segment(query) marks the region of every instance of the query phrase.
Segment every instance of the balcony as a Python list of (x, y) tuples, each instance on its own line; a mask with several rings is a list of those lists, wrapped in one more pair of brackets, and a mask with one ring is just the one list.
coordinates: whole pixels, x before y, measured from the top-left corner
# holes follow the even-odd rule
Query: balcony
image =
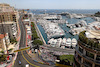
[(96, 51), (100, 51), (100, 45), (99, 41), (95, 38), (87, 38), (85, 35), (85, 31), (84, 31), (79, 34), (79, 38), (78, 42), (84, 46), (84, 47), (89, 48)]
[(76, 55), (75, 54), (75, 59), (80, 65), (81, 63), (81, 59), (80, 61)]
[(82, 45), (87, 48), (91, 49), (95, 51), (100, 51), (100, 49), (99, 48), (91, 47), (91, 46), (86, 44), (79, 40), (78, 39), (78, 43)]
[(83, 62), (84, 66), (85, 67), (93, 67), (89, 65), (90, 64), (84, 63)]

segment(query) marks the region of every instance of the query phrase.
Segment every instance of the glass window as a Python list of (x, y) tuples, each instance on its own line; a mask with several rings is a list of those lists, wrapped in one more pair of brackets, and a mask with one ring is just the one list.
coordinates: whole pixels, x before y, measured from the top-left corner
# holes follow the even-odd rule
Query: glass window
[(82, 54), (83, 53), (83, 49), (80, 47), (79, 46), (79, 50)]
[(81, 62), (81, 58), (78, 54), (78, 61)]
[(100, 67), (100, 65), (95, 65), (95, 67)]
[(99, 60), (100, 62), (100, 55), (97, 55), (96, 60)]
[(87, 67), (92, 67), (92, 64), (90, 62), (86, 61), (84, 61), (84, 65)]
[(90, 57), (90, 58), (94, 59), (94, 54), (90, 53), (91, 52), (86, 51), (86, 56)]

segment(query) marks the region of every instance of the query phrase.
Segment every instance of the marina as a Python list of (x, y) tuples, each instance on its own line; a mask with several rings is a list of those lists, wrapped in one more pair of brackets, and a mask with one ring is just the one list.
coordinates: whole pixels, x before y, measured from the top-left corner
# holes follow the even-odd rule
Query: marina
[(38, 21), (40, 25), (44, 28), (45, 32), (47, 35), (47, 37), (48, 39), (53, 38), (63, 37), (65, 34), (63, 30), (59, 27), (57, 23), (53, 23), (49, 21), (45, 20), (40, 20), (42, 21)]
[[(90, 17), (87, 17), (79, 19), (73, 18), (69, 18), (65, 16), (60, 16), (63, 18), (61, 19), (60, 17), (60, 20), (58, 20), (60, 22), (57, 23), (57, 21), (57, 20), (53, 20), (54, 21), (56, 21), (56, 22), (52, 22), (52, 20), (53, 19), (48, 20), (44, 19), (43, 18), (38, 20), (37, 25), (43, 37), (46, 42), (47, 45), (49, 40), (49, 39), (52, 38), (49, 33), (49, 36), (47, 33), (49, 32), (47, 31), (51, 32), (48, 30), (47, 29), (51, 27), (51, 30), (57, 27), (54, 26), (56, 25), (62, 29), (64, 33), (64, 36), (60, 38), (67, 38), (65, 39), (69, 38), (73, 39), (74, 37), (77, 41), (78, 37), (78, 35), (76, 34), (74, 35), (70, 33), (72, 29), (75, 29), (73, 28), (71, 29), (65, 25), (68, 23), (74, 25), (73, 27), (75, 27), (75, 24), (81, 24), (79, 25), (84, 27), (82, 28), (76, 28), (80, 30), (78, 31), (82, 30), (81, 31), (85, 29), (85, 27), (87, 24), (92, 22), (95, 21), (95, 20)], [(60, 21), (61, 20), (66, 20), (66, 22), (62, 23), (64, 22)], [(47, 23), (50, 24), (48, 27)], [(49, 17), (44, 17), (48, 19)], [(55, 38), (54, 36), (53, 38)], [(50, 17), (50, 18), (51, 18), (52, 17)], [(38, 22), (39, 22), (39, 23), (38, 24)], [(84, 23), (81, 23), (82, 22)], [(56, 31), (57, 31), (57, 30), (56, 29)], [(78, 33), (79, 35), (79, 32)], [(53, 36), (53, 35), (52, 34), (52, 36)]]

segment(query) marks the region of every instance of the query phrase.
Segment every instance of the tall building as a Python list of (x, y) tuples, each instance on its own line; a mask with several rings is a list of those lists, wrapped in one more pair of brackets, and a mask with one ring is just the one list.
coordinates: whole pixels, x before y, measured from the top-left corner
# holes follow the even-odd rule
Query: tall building
[(88, 30), (84, 31), (79, 34), (79, 38), (78, 43), (76, 47), (75, 54), (75, 63), (76, 67), (100, 67), (100, 29), (96, 30)]
[(12, 38), (16, 38), (18, 29), (20, 29), (18, 27), (18, 23), (19, 15), (18, 11), (13, 8), (15, 7), (13, 7), (8, 4), (2, 3), (4, 4), (0, 4), (0, 33), (5, 33), (3, 32), (8, 33), (9, 37)]

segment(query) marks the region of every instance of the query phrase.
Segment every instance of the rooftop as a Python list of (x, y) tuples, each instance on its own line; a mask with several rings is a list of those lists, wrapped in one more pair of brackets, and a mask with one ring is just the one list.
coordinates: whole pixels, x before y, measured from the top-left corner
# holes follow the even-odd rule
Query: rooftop
[(8, 4), (3, 3), (1, 4), (0, 5), (0, 12), (13, 12), (14, 11), (14, 7), (13, 7)]
[(100, 31), (97, 31), (89, 30), (85, 32), (87, 38), (93, 38), (100, 39)]

